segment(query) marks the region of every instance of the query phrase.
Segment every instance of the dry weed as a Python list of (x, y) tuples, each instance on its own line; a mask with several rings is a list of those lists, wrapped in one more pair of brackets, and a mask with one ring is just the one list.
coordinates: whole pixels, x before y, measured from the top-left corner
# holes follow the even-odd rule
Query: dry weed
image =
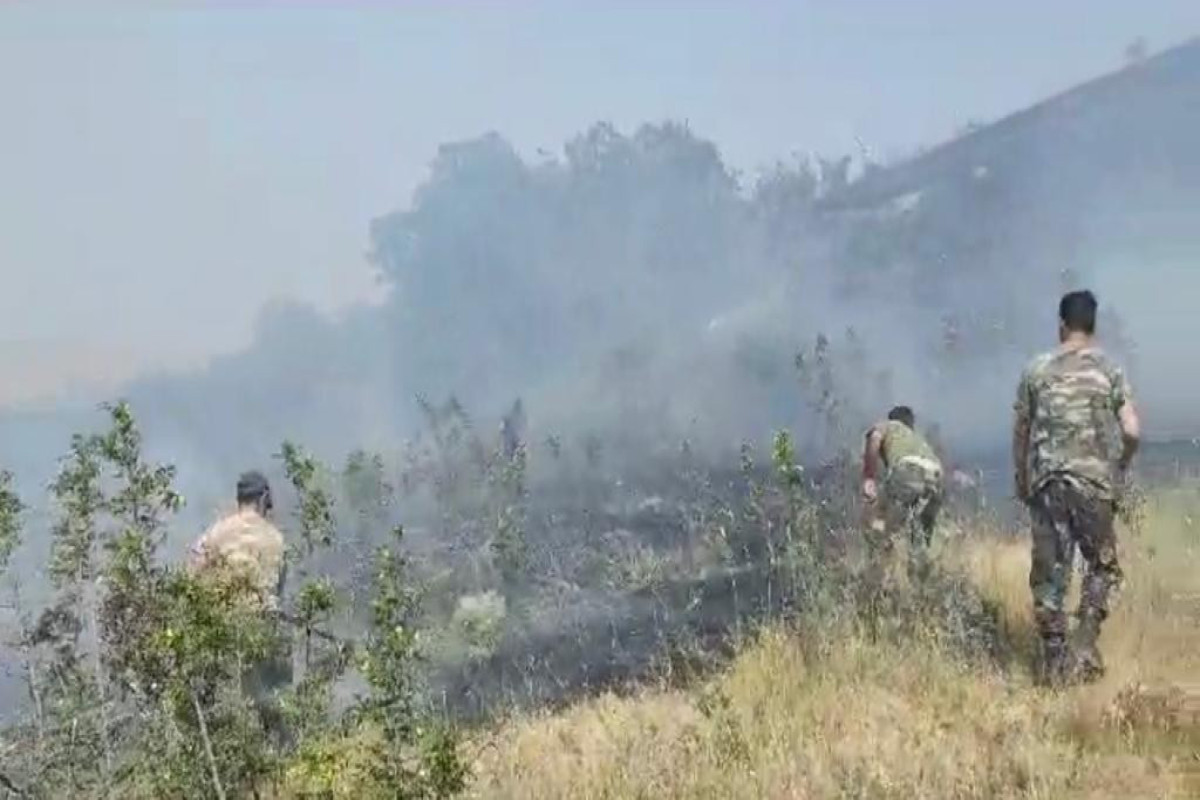
[(1185, 797), (1200, 789), (1197, 681), (1200, 677), (1200, 560), (1194, 519), (1200, 503), (1192, 492), (1177, 491), (1154, 498), (1142, 537), (1122, 540), (1127, 580), (1101, 640), (1110, 671), (1102, 682), (1056, 694), (1033, 688), (1027, 664), (1036, 643), (1029, 606), (1027, 540), (977, 536), (953, 543), (944, 558), (964, 569), (996, 611), (1013, 657), (996, 669), (968, 665), (943, 648), (935, 637), (876, 642), (849, 624), (802, 637), (780, 629), (768, 631), (744, 651), (730, 670), (705, 687), (689, 692), (648, 691), (634, 698), (600, 697), (559, 713), (516, 720), (477, 740), (474, 796), (562, 798), (758, 797), (1015, 798)]

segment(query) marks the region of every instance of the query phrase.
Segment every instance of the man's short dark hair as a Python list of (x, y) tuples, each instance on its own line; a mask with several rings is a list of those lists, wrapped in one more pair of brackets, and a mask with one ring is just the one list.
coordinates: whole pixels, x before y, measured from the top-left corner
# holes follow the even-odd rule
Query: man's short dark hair
[(915, 427), (915, 415), (913, 411), (909, 406), (894, 406), (888, 413), (888, 420), (893, 421), (898, 421), (911, 428)]
[(1071, 292), (1062, 297), (1059, 307), (1059, 318), (1065, 328), (1069, 331), (1091, 335), (1095, 332), (1098, 303), (1095, 297), (1091, 291), (1084, 290)]
[(256, 503), (270, 492), (269, 484), (266, 478), (259, 471), (249, 471), (240, 475), (237, 485), (237, 501), (239, 505), (248, 505)]

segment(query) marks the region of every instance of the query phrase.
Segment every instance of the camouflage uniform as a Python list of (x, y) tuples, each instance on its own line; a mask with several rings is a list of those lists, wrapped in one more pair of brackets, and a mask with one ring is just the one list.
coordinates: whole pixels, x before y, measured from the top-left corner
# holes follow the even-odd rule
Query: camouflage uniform
[(914, 581), (921, 581), (927, 576), (929, 567), (929, 548), (943, 496), (942, 465), (933, 449), (921, 434), (899, 421), (889, 420), (871, 429), (881, 435), (881, 456), (886, 470), (876, 507), (869, 509), (868, 542), (870, 550), (871, 572), (877, 581), (881, 580), (894, 546), (896, 531), (904, 531), (909, 541), (909, 574)]
[(1015, 406), (1018, 423), (1029, 426), (1029, 504), (1032, 520), (1032, 562), (1030, 581), (1036, 622), (1043, 640), (1046, 681), (1059, 679), (1066, 668), (1066, 639), (1068, 624), (1064, 606), (1076, 549), (1082, 554), (1086, 569), (1079, 612), (1081, 670), (1103, 670), (1094, 646), (1101, 622), (1107, 617), (1109, 593), (1123, 581), (1115, 546), (1114, 520), (1117, 491), (1115, 468), (1119, 445), (1118, 411), (1133, 396), (1122, 370), (1099, 348), (1089, 347), (1072, 350), (1056, 350), (1036, 358), (1022, 375)]
[[(268, 613), (278, 611), (285, 570), (285, 548), (283, 536), (277, 528), (253, 509), (244, 509), (215, 523), (191, 548), (190, 568), (199, 571), (218, 569), (230, 570), (247, 577), (254, 591), (245, 598), (246, 602)], [(260, 704), (265, 714), (270, 713), (266, 707), (274, 690), (291, 682), (292, 676), (291, 657), (284, 646), (279, 651), (252, 666), (243, 677), (243, 685), (248, 695)]]
[(277, 609), (284, 568), (284, 540), (279, 530), (254, 510), (244, 509), (217, 522), (194, 544), (191, 553), (191, 564), (194, 569), (202, 570), (212, 568), (219, 564), (225, 568), (246, 574), (257, 591), (248, 601), (272, 610)]

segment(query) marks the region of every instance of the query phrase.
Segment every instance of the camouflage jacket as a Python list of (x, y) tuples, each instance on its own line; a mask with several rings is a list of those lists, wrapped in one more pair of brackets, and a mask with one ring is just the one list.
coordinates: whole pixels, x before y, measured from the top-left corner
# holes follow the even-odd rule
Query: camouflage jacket
[(931, 445), (920, 433), (897, 421), (889, 420), (876, 425), (871, 431), (879, 433), (881, 438), (881, 455), (887, 470), (885, 485), (916, 491), (920, 491), (939, 486), (942, 480), (942, 465)]
[(1067, 479), (1105, 499), (1115, 498), (1115, 466), (1119, 451), (1118, 411), (1132, 399), (1132, 391), (1122, 370), (1098, 347), (1086, 347), (1074, 350), (1058, 349), (1035, 358), (1022, 375), (1015, 404), (1018, 425), (1026, 424), (1029, 431), (1029, 490), (1035, 494), (1052, 478)]
[(284, 573), (284, 538), (277, 528), (253, 510), (243, 510), (220, 520), (201, 536), (192, 547), (189, 565), (195, 570), (203, 571), (218, 566), (244, 572), (258, 590), (257, 601), (272, 609), (277, 607)]

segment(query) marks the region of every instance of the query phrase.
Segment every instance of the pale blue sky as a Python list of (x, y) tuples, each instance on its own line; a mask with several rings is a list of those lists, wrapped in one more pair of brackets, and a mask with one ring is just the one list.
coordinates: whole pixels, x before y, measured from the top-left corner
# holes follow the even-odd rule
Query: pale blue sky
[[(404, 204), (440, 143), (498, 129), (526, 153), (560, 144), (599, 118), (628, 129), (645, 120), (686, 119), (746, 172), (795, 152), (854, 152), (858, 136), (879, 156), (894, 157), (945, 138), (969, 120), (989, 120), (1120, 65), (1125, 46), (1141, 35), (1155, 52), (1200, 33), (1200, 3), (1195, 0), (1006, 0), (828, 0), (824, 2), (696, 4), (462, 3), (457, 4), (305, 3), (128, 6), (7, 4), (0, 11), (0, 276), (0, 366), (19, 381), (33, 354), (87, 354), (84, 366), (120, 372), (177, 358), (186, 363), (245, 344), (262, 304), (277, 298), (305, 299), (331, 312), (370, 294), (371, 280), (363, 256), (369, 219)], [(52, 386), (82, 369), (50, 363), (28, 381)]]

